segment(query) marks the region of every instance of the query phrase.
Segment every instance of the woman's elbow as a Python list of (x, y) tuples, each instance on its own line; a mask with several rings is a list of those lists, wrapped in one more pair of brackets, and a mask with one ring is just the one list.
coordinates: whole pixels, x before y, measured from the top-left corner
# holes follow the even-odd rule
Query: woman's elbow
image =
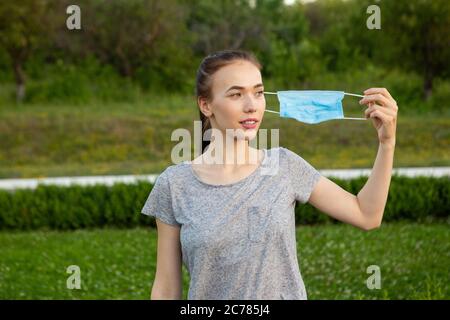
[(375, 221), (370, 221), (363, 224), (360, 228), (365, 231), (370, 231), (379, 228), (381, 225), (381, 220), (377, 220)]

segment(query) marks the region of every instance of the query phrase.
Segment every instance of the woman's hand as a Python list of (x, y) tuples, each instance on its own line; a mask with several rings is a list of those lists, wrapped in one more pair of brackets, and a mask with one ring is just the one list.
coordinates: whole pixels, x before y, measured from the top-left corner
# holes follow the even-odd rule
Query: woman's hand
[(396, 102), (386, 88), (371, 88), (364, 91), (364, 97), (358, 103), (368, 105), (368, 107), (365, 111), (366, 118), (371, 118), (373, 124), (377, 131), (380, 144), (393, 147), (395, 146), (396, 130), (397, 117), (398, 107)]

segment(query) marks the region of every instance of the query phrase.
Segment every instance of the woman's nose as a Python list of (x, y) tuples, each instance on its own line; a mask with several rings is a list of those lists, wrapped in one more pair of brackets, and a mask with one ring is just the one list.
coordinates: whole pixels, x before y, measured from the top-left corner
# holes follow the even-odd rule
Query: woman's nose
[(244, 109), (245, 112), (255, 112), (257, 109), (257, 105), (255, 100), (254, 100), (250, 97), (248, 97), (245, 102)]

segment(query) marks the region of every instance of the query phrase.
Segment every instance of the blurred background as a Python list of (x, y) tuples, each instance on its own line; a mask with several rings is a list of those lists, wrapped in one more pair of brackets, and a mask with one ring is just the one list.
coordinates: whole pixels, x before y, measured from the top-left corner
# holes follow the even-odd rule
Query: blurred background
[[(399, 109), (394, 167), (447, 167), (450, 163), (450, 2), (443, 0), (354, 1), (350, 0), (284, 1), (280, 0), (76, 0), (22, 0), (0, 2), (0, 179), (84, 176), (158, 174), (171, 164), (172, 130), (183, 127), (193, 132), (193, 121), (198, 119), (195, 91), (195, 73), (202, 59), (216, 50), (241, 49), (252, 51), (263, 65), (262, 74), (266, 91), (297, 89), (336, 90), (360, 94), (369, 87), (386, 87), (398, 103)], [(146, 182), (84, 187), (41, 186), (35, 189), (0, 190), (0, 299), (149, 299), (156, 263), (156, 231), (152, 220), (138, 214), (152, 186)], [(332, 220), (308, 205), (297, 208), (299, 261), (310, 299), (449, 299), (449, 177), (393, 178), (383, 226), (368, 234)], [(378, 146), (376, 131), (369, 121), (331, 121), (311, 126), (266, 112), (261, 128), (280, 128), (280, 145), (295, 151), (318, 169), (341, 169), (372, 168)], [(368, 290), (366, 267), (379, 264), (383, 278), (381, 289)], [(68, 265), (79, 265), (81, 272), (81, 289), (67, 289)], [(345, 97), (343, 105), (346, 116), (363, 116), (364, 109), (354, 97)], [(69, 30), (66, 23), (71, 15), (65, 11), (71, 4), (80, 7), (81, 29)], [(341, 186), (356, 194), (368, 178), (336, 180)], [(369, 29), (366, 22), (372, 14), (366, 11), (373, 4), (380, 9), (380, 29)], [(267, 96), (267, 109), (278, 110), (276, 97)], [(184, 268), (184, 296), (190, 279)]]

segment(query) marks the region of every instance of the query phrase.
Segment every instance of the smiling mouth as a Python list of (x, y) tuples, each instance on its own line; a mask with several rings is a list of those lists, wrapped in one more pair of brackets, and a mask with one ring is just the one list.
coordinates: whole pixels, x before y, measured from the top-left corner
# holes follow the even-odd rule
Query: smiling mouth
[(257, 123), (259, 121), (255, 119), (250, 119), (252, 120), (246, 120), (238, 122), (242, 124), (252, 125)]
[(257, 125), (258, 121), (242, 121), (244, 122), (240, 122), (241, 126), (246, 130), (250, 130), (258, 128), (257, 127)]

